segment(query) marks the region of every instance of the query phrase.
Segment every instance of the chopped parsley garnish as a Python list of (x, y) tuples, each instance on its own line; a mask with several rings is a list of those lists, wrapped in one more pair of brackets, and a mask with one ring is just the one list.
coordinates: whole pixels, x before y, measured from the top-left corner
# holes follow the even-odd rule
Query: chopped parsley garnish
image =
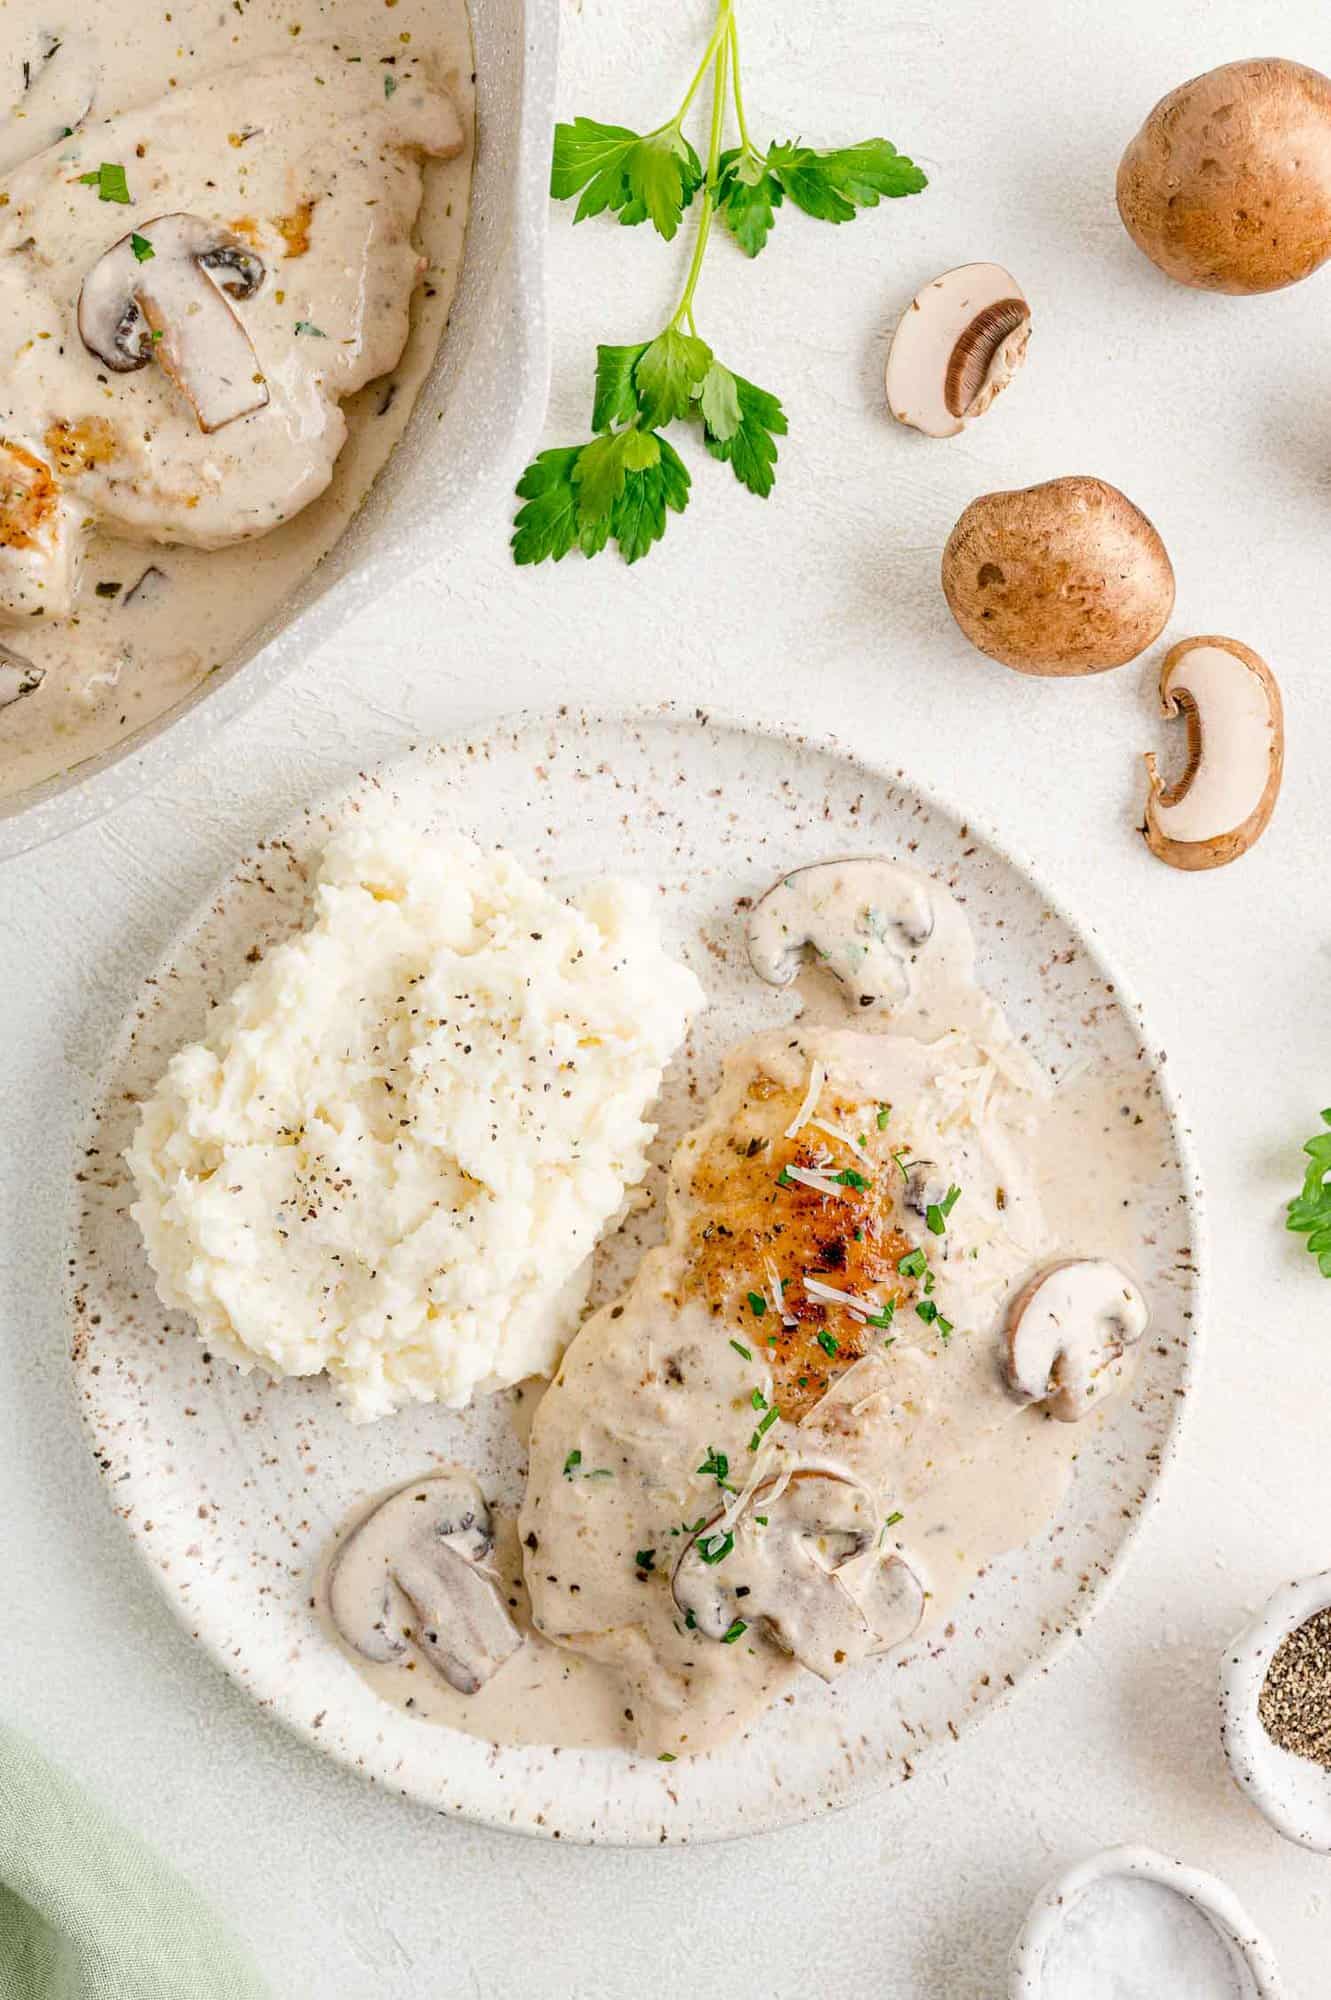
[(825, 1329), (820, 1329), (816, 1336), (818, 1344), (829, 1357), (837, 1355), (839, 1349), (839, 1343), (831, 1333)]
[(923, 1299), (917, 1303), (915, 1310), (919, 1318), (927, 1324), (935, 1321), (938, 1317), (938, 1306), (930, 1299)]
[(945, 1231), (947, 1219), (960, 1196), (961, 1192), (959, 1187), (952, 1184), (942, 1202), (928, 1204), (926, 1212), (926, 1224), (931, 1233), (940, 1237)]
[(582, 1464), (582, 1455), (580, 1449), (573, 1449), (568, 1454), (564, 1463), (563, 1472), (565, 1477), (572, 1477), (573, 1473)]
[(904, 1519), (904, 1513), (900, 1510), (895, 1510), (887, 1517), (884, 1525), (889, 1528), (899, 1523)]
[(728, 1455), (723, 1452), (718, 1452), (709, 1446), (707, 1454), (703, 1462), (696, 1470), (699, 1476), (713, 1476), (717, 1484), (727, 1490), (735, 1490), (727, 1485), (729, 1466)]
[(925, 1276), (923, 1288), (926, 1297), (932, 1294), (935, 1288), (936, 1279), (935, 1274), (932, 1270), (928, 1270)]
[(127, 185), (126, 170), (122, 164), (104, 162), (94, 171), (79, 176), (81, 184), (96, 187), (99, 200), (127, 205), (132, 201)]
[(389, 73), (385, 73), (383, 81), (385, 99), (391, 99), (398, 87), (398, 80)]
[(685, 1629), (692, 1630), (696, 1629), (696, 1616), (691, 1610), (686, 1612), (685, 1617)]
[(750, 1291), (747, 1295), (748, 1304), (755, 1317), (761, 1318), (765, 1315), (767, 1308), (767, 1301), (761, 1293)]
[(890, 1116), (891, 1108), (890, 1104), (879, 1105), (876, 1120), (878, 1131), (886, 1129)]
[(733, 1644), (748, 1630), (746, 1621), (737, 1617), (732, 1623), (722, 1638), (722, 1644)]
[(589, 1479), (600, 1480), (613, 1478), (614, 1474), (612, 1470), (605, 1468), (600, 1468), (589, 1471), (585, 1476)]
[(295, 323), (294, 330), (297, 335), (305, 335), (320, 338), (327, 338), (325, 332), (313, 323), (307, 320), (299, 320)]
[(657, 1761), (666, 1762), (673, 1762), (677, 1760), (674, 1753), (665, 1752), (659, 1753)]
[(901, 1275), (911, 1278), (918, 1278), (924, 1275), (927, 1268), (927, 1259), (923, 1248), (917, 1248), (898, 1261), (897, 1269)]
[(155, 257), (155, 250), (150, 239), (136, 232), (132, 232), (130, 238), (131, 248), (136, 261), (143, 263)]
[(745, 1361), (752, 1361), (752, 1351), (741, 1342), (732, 1338), (728, 1343)]
[(792, 1179), (786, 1167), (783, 1165), (776, 1182), (779, 1187), (787, 1188), (795, 1184)]
[(780, 1414), (778, 1407), (773, 1405), (762, 1418), (752, 1435), (748, 1447), (751, 1452), (756, 1452), (767, 1432), (778, 1419)]
[(650, 1571), (654, 1568), (656, 1552), (653, 1548), (637, 1551), (635, 1555), (635, 1566), (642, 1571)]
[(754, 1517), (756, 1524), (765, 1526), (768, 1525), (769, 1516), (764, 1515), (759, 1515)]
[(903, 1180), (909, 1180), (908, 1170), (905, 1163), (906, 1157), (904, 1149), (893, 1153), (891, 1157), (902, 1176)]
[(871, 1327), (882, 1329), (892, 1325), (895, 1311), (895, 1300), (889, 1300), (880, 1312), (868, 1316), (867, 1323)]
[(867, 1190), (872, 1185), (872, 1181), (854, 1169), (846, 1168), (832, 1175), (831, 1179), (840, 1184), (859, 1191)]
[(767, 1401), (761, 1390), (755, 1387), (751, 1393), (751, 1405), (757, 1411), (765, 1410), (768, 1406)]
[(694, 1545), (702, 1561), (710, 1567), (720, 1563), (734, 1548), (734, 1534), (728, 1530), (722, 1535), (700, 1536)]

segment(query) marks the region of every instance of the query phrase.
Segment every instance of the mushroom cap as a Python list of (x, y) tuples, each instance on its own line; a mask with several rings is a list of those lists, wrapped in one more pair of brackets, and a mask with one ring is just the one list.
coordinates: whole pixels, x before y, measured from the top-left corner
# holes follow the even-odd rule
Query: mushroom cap
[(884, 371), (890, 413), (900, 422), (936, 439), (956, 435), (974, 418), (986, 411), (1024, 361), (1031, 325), (1030, 308), (1012, 275), (996, 263), (973, 263), (946, 272), (917, 293), (897, 324)]
[(354, 1651), (379, 1665), (402, 1659), (415, 1645), (449, 1684), (463, 1694), (474, 1694), (523, 1643), (508, 1614), (494, 1578), (481, 1566), (493, 1545), (489, 1514), (481, 1491), (470, 1476), (457, 1469), (414, 1482), (391, 1495), (360, 1522), (335, 1553), (327, 1578), (328, 1608), (339, 1634)]
[(1279, 57), (1228, 63), (1180, 85), (1154, 107), (1124, 153), (1117, 175), (1117, 200), (1122, 221), (1136, 245), (1166, 275), (1187, 286), (1232, 294), (1254, 294), (1278, 289), (1305, 278), (1331, 256), (1331, 80), (1317, 70)]
[[(691, 1538), (678, 1560), (672, 1582), (675, 1601), (705, 1637), (724, 1642), (736, 1623), (763, 1626), (780, 1647), (829, 1682), (849, 1666), (910, 1636), (923, 1612), (924, 1590), (903, 1557), (894, 1553), (879, 1561), (880, 1511), (870, 1490), (841, 1472), (808, 1467), (759, 1486), (737, 1515), (720, 1512)], [(723, 1549), (727, 1533), (734, 1545)]]
[(1165, 548), (1153, 524), (1121, 491), (1096, 477), (1068, 476), (1027, 488), (982, 495), (967, 507), (951, 532), (942, 559), (942, 585), (950, 610), (965, 636), (984, 654), (1020, 672), (1047, 676), (1080, 675), (1108, 670), (1134, 659), (1160, 634), (1174, 606), (1174, 574)]
[(1106, 1259), (1063, 1259), (1041, 1269), (1015, 1297), (1007, 1316), (1005, 1370), (1010, 1391), (1024, 1403), (1045, 1403), (1050, 1415), (1064, 1422), (1077, 1422), (1095, 1407), (1126, 1348), (1140, 1340), (1149, 1322), (1149, 1309), (1133, 1278)]
[(1180, 641), (1167, 653), (1160, 676), (1161, 709), (1165, 717), (1183, 716), (1188, 731), (1188, 759), (1181, 777), (1169, 786), (1160, 778), (1154, 753), (1145, 753), (1148, 790), (1143, 835), (1153, 854), (1175, 868), (1194, 872), (1228, 864), (1249, 850), (1269, 824), (1282, 783), (1284, 751), (1283, 705), (1278, 684), (1266, 661), (1242, 643), (1216, 634)]
[(847, 856), (791, 870), (768, 888), (751, 910), (746, 942), (751, 968), (765, 983), (784, 988), (797, 978), (807, 947), (816, 951), (818, 963), (846, 987), (861, 1010), (902, 1001), (910, 991), (910, 961), (931, 939), (937, 918), (925, 883), (884, 856)]

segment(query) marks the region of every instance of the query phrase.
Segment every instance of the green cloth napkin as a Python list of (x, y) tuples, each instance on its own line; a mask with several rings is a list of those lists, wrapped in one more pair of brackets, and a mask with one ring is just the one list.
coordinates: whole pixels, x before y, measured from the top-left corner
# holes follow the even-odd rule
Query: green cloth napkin
[(116, 1827), (80, 1789), (47, 1762), (32, 1745), (0, 1723), (0, 2000), (271, 2000), (257, 1972), (192, 1889), (135, 1837)]

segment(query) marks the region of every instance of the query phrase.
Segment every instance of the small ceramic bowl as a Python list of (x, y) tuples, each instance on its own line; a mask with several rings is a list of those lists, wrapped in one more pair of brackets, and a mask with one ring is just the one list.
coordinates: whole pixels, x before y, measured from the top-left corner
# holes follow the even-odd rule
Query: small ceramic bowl
[[(1146, 1882), (1155, 1889), (1150, 1918), (1153, 1929), (1168, 1921), (1159, 1894), (1178, 1899), (1180, 1942), (1190, 1933), (1194, 1952), (1198, 1948), (1197, 1916), (1204, 1920), (1218, 1941), (1216, 1994), (1233, 1993), (1236, 2000), (1282, 2000), (1284, 1990), (1269, 1948), (1230, 1890), (1217, 1879), (1142, 1846), (1122, 1846), (1101, 1851), (1049, 1881), (1037, 1897), (1010, 1957), (1009, 2000), (1072, 2000), (1065, 1970), (1058, 1965), (1060, 1934), (1079, 1904), (1099, 1892), (1106, 1900), (1103, 1929), (1107, 1950), (1112, 1956), (1103, 1971), (1125, 1973), (1132, 1944), (1120, 1902), (1126, 1884)], [(1075, 1948), (1087, 1995), (1111, 1988), (1094, 1982), (1100, 1965), (1087, 1955), (1087, 1926), (1083, 1925)], [(1169, 1969), (1153, 1956), (1146, 1977), (1167, 1976)], [(1187, 2000), (1209, 2000), (1208, 1993), (1189, 1984)], [(1114, 1890), (1121, 1892), (1118, 1911), (1107, 1906)], [(1167, 1988), (1182, 2000), (1183, 1986)], [(1166, 1986), (1143, 1986), (1141, 1990), (1166, 1991)], [(1137, 1990), (1115, 1985), (1113, 1991)]]
[(1284, 1837), (1320, 1852), (1331, 1852), (1331, 1770), (1278, 1746), (1266, 1732), (1259, 1715), (1258, 1701), (1274, 1654), (1283, 1639), (1313, 1615), (1331, 1605), (1331, 1570), (1291, 1583), (1274, 1592), (1256, 1621), (1229, 1645), (1223, 1658), (1220, 1676), (1221, 1739), (1234, 1779), (1261, 1813)]

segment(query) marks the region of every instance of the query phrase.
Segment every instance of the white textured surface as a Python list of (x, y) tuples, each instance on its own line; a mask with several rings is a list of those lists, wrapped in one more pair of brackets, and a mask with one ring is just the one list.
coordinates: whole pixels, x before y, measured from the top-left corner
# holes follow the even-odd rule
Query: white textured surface
[[(1231, 1787), (1217, 1741), (1214, 1690), (1219, 1649), (1279, 1580), (1326, 1566), (1331, 1295), (1279, 1221), (1327, 1087), (1322, 620), (1326, 530), (1325, 324), (1331, 273), (1261, 301), (1213, 300), (1168, 287), (1132, 249), (1113, 214), (1112, 175), (1121, 145), (1157, 94), (1212, 62), (1274, 50), (1331, 68), (1331, 32), (1314, 0), (1129, 0), (1109, 13), (1058, 4), (843, 8), (827, 0), (749, 0), (748, 93), (755, 120), (832, 140), (883, 128), (932, 170), (928, 195), (834, 231), (784, 211), (765, 257), (751, 267), (718, 244), (705, 277), (699, 321), (726, 359), (785, 396), (793, 429), (766, 509), (701, 463), (691, 514), (631, 573), (608, 560), (516, 574), (508, 566), (503, 509), (340, 636), (191, 765), (93, 827), (0, 876), (6, 1227), (18, 1232), (0, 1344), (0, 1469), (8, 1614), (0, 1641), (0, 1703), (183, 1867), (252, 1943), (282, 2000), (408, 2000), (426, 1975), (460, 1993), (599, 1999), (722, 1983), (729, 1999), (834, 1991), (848, 2000), (991, 2000), (1030, 1896), (1053, 1867), (1114, 1839), (1141, 1839), (1220, 1873), (1270, 1937), (1295, 2000), (1325, 1990), (1326, 1861), (1282, 1843)], [(70, 1409), (58, 1285), (72, 1111), (142, 969), (208, 885), (262, 828), (359, 765), (508, 705), (669, 695), (835, 730), (889, 756), (1030, 851), (1131, 972), (1195, 1116), (1215, 1248), (1208, 1354), (1182, 1460), (1123, 1587), (1083, 1644), (946, 1770), (852, 1812), (745, 1849), (633, 1855), (520, 1845), (376, 1797), (281, 1734), (196, 1655), (152, 1590), (100, 1492)], [(1180, 576), (1171, 635), (1227, 631), (1259, 648), (1283, 679), (1290, 725), (1285, 795), (1263, 843), (1232, 870), (1188, 879), (1154, 863), (1134, 835), (1154, 661), (1062, 687), (1021, 680), (971, 654), (951, 628), (935, 586), (936, 555), (956, 513), (979, 490), (1074, 470), (1115, 480), (1157, 521)], [(880, 408), (884, 334), (895, 306), (939, 269), (975, 256), (1005, 261), (1028, 289), (1037, 318), (1028, 368), (987, 419), (961, 439), (937, 445), (894, 430)], [(557, 386), (549, 442), (586, 423), (594, 341), (642, 336), (669, 307), (687, 248), (558, 215), (552, 223)], [(689, 67), (705, 0), (587, 0), (565, 17), (563, 110), (658, 117)]]

